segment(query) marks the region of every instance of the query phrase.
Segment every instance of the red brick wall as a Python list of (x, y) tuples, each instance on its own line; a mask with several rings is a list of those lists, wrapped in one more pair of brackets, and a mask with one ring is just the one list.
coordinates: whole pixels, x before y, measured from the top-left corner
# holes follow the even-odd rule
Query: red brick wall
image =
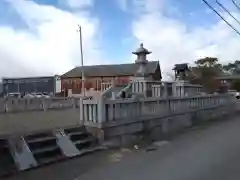
[[(129, 82), (130, 78), (130, 76), (119, 76), (117, 77), (89, 77), (85, 79), (85, 88), (88, 89), (92, 88), (96, 90), (100, 90), (101, 88), (101, 83), (104, 82), (104, 83), (111, 82), (114, 78), (116, 84), (126, 84)], [(80, 78), (62, 78), (61, 85), (61, 90), (64, 91), (68, 91), (68, 89), (72, 89), (72, 92), (78, 94), (76, 93), (81, 93), (82, 81)]]

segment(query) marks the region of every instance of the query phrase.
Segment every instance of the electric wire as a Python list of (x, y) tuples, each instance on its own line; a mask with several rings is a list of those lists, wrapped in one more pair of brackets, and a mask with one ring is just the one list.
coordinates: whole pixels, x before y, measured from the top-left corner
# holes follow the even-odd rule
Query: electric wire
[(240, 21), (231, 14), (226, 7), (217, 0), (216, 1), (216, 3), (226, 12), (240, 25)]
[(240, 32), (232, 25), (216, 10), (205, 0), (202, 0), (206, 5), (220, 17), (227, 25), (231, 28), (239, 35), (240, 35)]

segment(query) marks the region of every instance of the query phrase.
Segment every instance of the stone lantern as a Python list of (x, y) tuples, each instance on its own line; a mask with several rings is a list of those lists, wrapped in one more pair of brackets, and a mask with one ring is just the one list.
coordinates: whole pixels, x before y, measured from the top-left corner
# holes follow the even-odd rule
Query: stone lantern
[(136, 59), (135, 63), (139, 65), (139, 68), (136, 74), (136, 76), (142, 77), (146, 77), (150, 75), (147, 72), (146, 66), (148, 62), (147, 57), (148, 54), (151, 54), (151, 52), (147, 50), (147, 49), (143, 47), (143, 43), (141, 43), (139, 48), (134, 52), (131, 52), (136, 55), (137, 55), (137, 59)]
[(151, 86), (152, 80), (147, 70), (147, 66), (148, 62), (147, 57), (148, 54), (150, 54), (152, 53), (145, 48), (144, 49), (143, 43), (141, 43), (139, 48), (134, 52), (131, 52), (136, 55), (137, 55), (137, 58), (135, 62), (138, 66), (139, 64), (139, 68), (136, 73), (133, 79), (133, 92), (142, 94), (146, 97), (151, 96), (152, 91)]

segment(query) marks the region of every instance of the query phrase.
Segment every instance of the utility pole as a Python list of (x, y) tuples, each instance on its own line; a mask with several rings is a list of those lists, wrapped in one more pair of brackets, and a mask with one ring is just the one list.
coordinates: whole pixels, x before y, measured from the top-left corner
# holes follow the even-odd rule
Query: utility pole
[(79, 41), (80, 39), (80, 46), (81, 60), (81, 66), (82, 72), (81, 70), (82, 76), (81, 74), (82, 78), (82, 91), (81, 89), (83, 97), (85, 97), (85, 81), (84, 66), (83, 53), (82, 38), (82, 29), (80, 25), (78, 25), (79, 39), (80, 37)]

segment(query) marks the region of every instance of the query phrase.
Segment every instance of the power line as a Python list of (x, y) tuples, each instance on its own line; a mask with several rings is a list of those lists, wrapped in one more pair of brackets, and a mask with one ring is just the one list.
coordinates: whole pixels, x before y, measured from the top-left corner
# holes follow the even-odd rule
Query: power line
[(231, 14), (226, 7), (217, 0), (216, 1), (216, 3), (226, 12), (240, 25), (240, 21)]
[(220, 17), (226, 24), (230, 27), (239, 35), (240, 35), (240, 32), (235, 28), (226, 20), (225, 19), (221, 14), (217, 12), (218, 11), (214, 9), (206, 0), (202, 0), (206, 5)]
[(236, 6), (238, 10), (240, 10), (240, 6), (233, 0), (232, 1), (232, 3)]

